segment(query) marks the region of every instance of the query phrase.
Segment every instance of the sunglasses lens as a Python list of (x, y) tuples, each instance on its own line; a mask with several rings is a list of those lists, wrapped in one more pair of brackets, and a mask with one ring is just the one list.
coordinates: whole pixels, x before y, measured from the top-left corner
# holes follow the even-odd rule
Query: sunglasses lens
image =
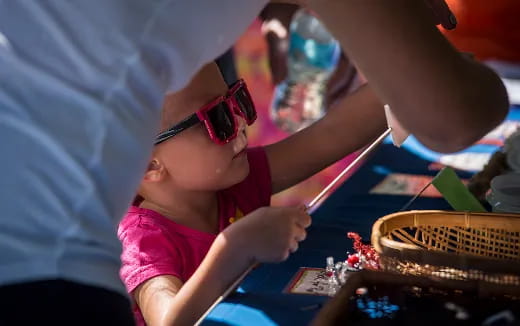
[(225, 102), (222, 102), (207, 112), (208, 118), (216, 137), (221, 141), (225, 141), (234, 135), (235, 131), (235, 121), (230, 110)]
[(243, 88), (238, 89), (236, 93), (235, 94), (235, 98), (238, 105), (240, 109), (243, 113), (248, 123), (249, 124), (253, 123), (256, 119), (257, 115), (254, 105), (249, 95), (246, 90), (242, 87)]

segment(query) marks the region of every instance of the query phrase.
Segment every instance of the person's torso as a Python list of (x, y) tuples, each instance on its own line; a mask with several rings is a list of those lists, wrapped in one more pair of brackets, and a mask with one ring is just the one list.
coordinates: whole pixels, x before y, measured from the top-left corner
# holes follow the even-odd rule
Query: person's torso
[(118, 279), (120, 246), (115, 230), (136, 189), (151, 149), (153, 137), (156, 131), (164, 91), (179, 89), (201, 65), (227, 49), (253, 19), (263, 4), (263, 0), (237, 1), (229, 0), (218, 5), (211, 1), (164, 1), (118, 0), (105, 2), (48, 0), (43, 1), (0, 1), (0, 151), (4, 155), (0, 161), (0, 203), (4, 216), (0, 221), (0, 285), (30, 279), (66, 278), (124, 291)]

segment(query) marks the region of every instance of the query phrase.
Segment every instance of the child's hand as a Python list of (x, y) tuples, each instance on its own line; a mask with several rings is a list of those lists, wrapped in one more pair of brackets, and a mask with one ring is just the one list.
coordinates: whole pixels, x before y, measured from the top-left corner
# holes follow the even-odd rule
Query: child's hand
[(263, 207), (254, 211), (230, 226), (221, 233), (228, 241), (230, 245), (239, 246), (240, 250), (248, 256), (247, 258), (255, 262), (279, 262), (287, 259), (290, 253), (294, 253), (298, 248), (298, 243), (306, 238), (306, 229), (311, 223), (311, 217), (306, 213), (304, 205), (299, 207)]

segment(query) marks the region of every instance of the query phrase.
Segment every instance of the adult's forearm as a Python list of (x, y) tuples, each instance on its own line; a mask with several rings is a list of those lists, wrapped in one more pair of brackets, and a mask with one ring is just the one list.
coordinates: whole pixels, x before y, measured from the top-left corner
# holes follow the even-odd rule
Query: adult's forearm
[(503, 119), (508, 109), (507, 95), (502, 84), (495, 74), (486, 68), (462, 57), (441, 34), (434, 25), (431, 13), (423, 1), (411, 0), (308, 0), (307, 5), (317, 13), (366, 77), (382, 101), (389, 104), (399, 121), (406, 128), (427, 146), (434, 150), (449, 152), (464, 148), (484, 135)]

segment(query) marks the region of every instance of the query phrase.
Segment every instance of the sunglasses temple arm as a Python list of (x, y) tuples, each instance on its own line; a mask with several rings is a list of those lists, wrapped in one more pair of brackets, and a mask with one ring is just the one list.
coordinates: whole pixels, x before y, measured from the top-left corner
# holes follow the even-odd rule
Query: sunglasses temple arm
[(157, 135), (154, 144), (155, 145), (159, 144), (174, 136), (183, 131), (200, 122), (199, 118), (196, 114), (192, 114), (192, 115), (177, 124), (171, 128)]

